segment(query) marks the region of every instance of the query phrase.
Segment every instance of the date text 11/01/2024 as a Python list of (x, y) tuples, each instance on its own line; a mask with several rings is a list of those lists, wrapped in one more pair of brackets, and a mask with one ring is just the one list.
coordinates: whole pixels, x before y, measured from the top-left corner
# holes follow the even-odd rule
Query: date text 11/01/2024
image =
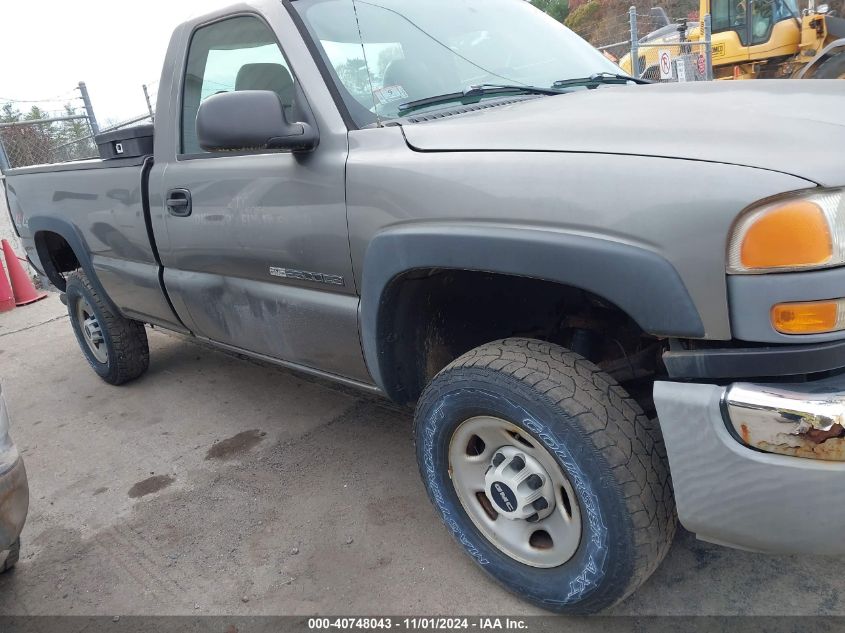
[(528, 628), (526, 621), (522, 618), (480, 617), (469, 618), (465, 617), (405, 617), (399, 618), (381, 617), (365, 618), (367, 617), (347, 618), (309, 618), (307, 625), (309, 630), (350, 629), (356, 630), (367, 629), (430, 630), (477, 630), (481, 631), (504, 630), (524, 630)]

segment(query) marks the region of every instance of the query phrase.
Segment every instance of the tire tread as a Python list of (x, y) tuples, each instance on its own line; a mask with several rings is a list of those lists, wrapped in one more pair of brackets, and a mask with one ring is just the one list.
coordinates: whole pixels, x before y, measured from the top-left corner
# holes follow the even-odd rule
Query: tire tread
[[(108, 330), (115, 355), (116, 361), (106, 375), (99, 374), (107, 382), (114, 385), (120, 385), (140, 377), (149, 367), (149, 345), (144, 324), (115, 313), (97, 291), (84, 271), (80, 269), (69, 274), (67, 284), (69, 289), (73, 283), (81, 286), (86, 297), (95, 304), (102, 317), (101, 328)], [(88, 354), (83, 350), (88, 359)]]
[(669, 470), (661, 432), (657, 420), (648, 418), (634, 399), (612, 378), (591, 362), (576, 353), (554, 344), (532, 339), (510, 338), (483, 345), (461, 356), (442, 370), (438, 376), (465, 368), (486, 369), (506, 374), (524, 383), (563, 410), (584, 409), (571, 416), (605, 458), (621, 491), (633, 526), (634, 560), (633, 572), (620, 600), (628, 596), (653, 573), (670, 548), (677, 524)]

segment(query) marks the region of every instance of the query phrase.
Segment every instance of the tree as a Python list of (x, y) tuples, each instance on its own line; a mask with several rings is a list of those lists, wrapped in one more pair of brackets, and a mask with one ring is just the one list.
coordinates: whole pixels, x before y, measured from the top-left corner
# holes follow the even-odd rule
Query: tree
[(393, 45), (383, 49), (379, 54), (377, 61), (377, 73), (376, 75), (379, 80), (383, 78), (386, 70), (390, 63), (395, 60), (403, 59), (403, 53), (400, 45)]
[[(90, 131), (84, 119), (46, 123), (39, 122), (52, 116), (37, 105), (32, 106), (28, 112), (23, 113), (15, 107), (13, 103), (4, 103), (0, 109), (0, 123), (22, 123), (22, 125), (0, 128), (0, 141), (13, 168), (36, 164), (56, 162), (96, 156), (96, 149), (91, 139), (86, 137), (90, 135)], [(63, 116), (73, 116), (75, 112), (74, 107), (68, 103), (63, 108)]]
[(0, 122), (7, 123), (20, 121), (21, 113), (14, 107), (12, 103), (5, 103), (0, 110)]
[(370, 87), (370, 79), (366, 63), (363, 58), (354, 58), (337, 67), (337, 73), (342, 83), (353, 95), (357, 100), (363, 103), (372, 103), (373, 96)]
[(531, 4), (538, 8), (557, 20), (563, 23), (569, 14), (570, 8), (570, 0), (531, 0)]
[(590, 36), (600, 22), (603, 12), (603, 8), (597, 0), (591, 0), (577, 7), (566, 19), (565, 25), (586, 39), (591, 40)]
[[(58, 123), (52, 137), (53, 156), (52, 160), (63, 161), (96, 156), (97, 152), (91, 137), (91, 130), (88, 123), (85, 119), (74, 119)], [(63, 116), (74, 116), (76, 112), (71, 104), (65, 104)]]

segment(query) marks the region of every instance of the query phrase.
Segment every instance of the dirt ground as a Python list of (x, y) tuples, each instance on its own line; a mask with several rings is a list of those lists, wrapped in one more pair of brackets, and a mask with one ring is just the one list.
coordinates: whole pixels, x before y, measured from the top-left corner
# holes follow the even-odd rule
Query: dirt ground
[[(12, 417), (12, 432), (26, 460), (31, 489), (31, 506), (18, 569), (0, 578), (0, 614), (137, 614), (537, 614), (487, 578), (452, 541), (427, 501), (413, 457), (410, 412), (356, 392), (228, 354), (175, 335), (149, 330), (152, 358), (150, 372), (131, 385), (115, 388), (100, 381), (84, 362), (57, 295), (44, 301), (0, 315), (0, 374)], [(777, 557), (734, 551), (703, 543), (681, 530), (665, 563), (640, 591), (613, 611), (618, 614), (845, 614), (845, 578), (842, 558)]]

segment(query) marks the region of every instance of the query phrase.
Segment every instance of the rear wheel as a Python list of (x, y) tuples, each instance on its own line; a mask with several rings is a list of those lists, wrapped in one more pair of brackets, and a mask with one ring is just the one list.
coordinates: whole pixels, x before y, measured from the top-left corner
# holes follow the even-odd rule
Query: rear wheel
[(648, 578), (668, 551), (676, 526), (672, 493), (662, 440), (656, 421), (649, 420), (621, 387), (589, 361), (559, 346), (527, 339), (510, 339), (482, 346), (454, 361), (431, 382), (418, 403), (415, 428), (419, 466), (430, 497), (451, 533), (478, 565), (511, 591), (546, 609), (573, 614), (597, 612), (622, 600)]
[(845, 79), (845, 52), (833, 56), (822, 62), (817, 71), (813, 74), (813, 78), (818, 79)]
[(71, 323), (79, 345), (91, 367), (102, 379), (111, 384), (119, 385), (138, 377), (147, 370), (149, 363), (149, 353), (146, 332), (142, 323), (128, 319), (114, 312), (97, 292), (83, 271), (79, 270), (69, 274), (66, 289), (67, 308)]

